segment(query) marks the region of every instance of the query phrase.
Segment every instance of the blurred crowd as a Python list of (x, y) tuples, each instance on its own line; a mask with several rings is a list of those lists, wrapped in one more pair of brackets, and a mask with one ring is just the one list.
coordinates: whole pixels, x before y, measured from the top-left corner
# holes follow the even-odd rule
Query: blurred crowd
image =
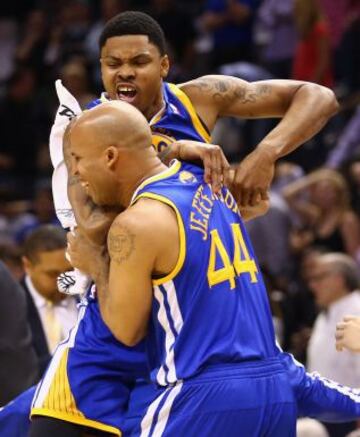
[[(289, 78), (317, 82), (333, 89), (342, 105), (340, 111), (317, 136), (278, 164), (270, 195), (271, 207), (267, 215), (249, 223), (248, 228), (267, 282), (278, 338), (283, 347), (314, 370), (345, 384), (360, 387), (360, 358), (349, 353), (337, 354), (330, 338), (337, 322), (348, 313), (360, 315), (359, 275), (360, 247), (360, 2), (355, 0), (134, 0), (34, 0), (26, 2), (0, 2), (0, 258), (18, 281), (23, 281), (30, 295), (34, 287), (30, 276), (39, 269), (53, 281), (58, 272), (50, 255), (39, 259), (26, 252), (32, 237), (54, 245), (35, 245), (40, 253), (61, 252), (61, 265), (65, 264), (63, 236), (56, 234), (58, 223), (54, 213), (51, 188), (52, 169), (48, 149), (49, 134), (57, 106), (54, 82), (59, 77), (83, 108), (102, 91), (99, 58), (98, 37), (105, 22), (119, 12), (130, 9), (145, 11), (154, 17), (164, 29), (172, 66), (169, 81), (179, 83), (206, 74), (230, 74), (250, 81), (273, 78)], [(277, 120), (223, 120), (218, 123), (212, 141), (222, 145), (229, 160), (234, 164), (251, 151), (275, 124)], [(74, 302), (58, 298), (49, 298), (49, 289), (34, 277), (43, 300), (33, 300), (44, 324), (46, 300), (58, 305), (64, 332), (75, 316)], [(41, 361), (45, 365), (51, 352), (51, 333), (44, 333)], [(319, 362), (319, 350), (323, 351)]]

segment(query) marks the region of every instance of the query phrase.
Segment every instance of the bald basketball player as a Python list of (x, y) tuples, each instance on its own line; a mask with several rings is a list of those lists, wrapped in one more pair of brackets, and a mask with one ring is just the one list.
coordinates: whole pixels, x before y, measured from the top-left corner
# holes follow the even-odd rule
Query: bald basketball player
[(348, 420), (360, 415), (360, 397), (350, 389), (338, 388), (335, 382), (330, 385), (320, 378), (307, 375), (304, 369), (277, 348), (264, 284), (234, 198), (226, 187), (216, 196), (203, 180), (203, 171), (196, 166), (175, 162), (169, 169), (161, 163), (151, 146), (151, 132), (145, 118), (134, 108), (123, 102), (110, 102), (82, 115), (73, 125), (70, 132), (70, 148), (74, 161), (75, 172), (88, 195), (98, 206), (117, 206), (122, 212), (115, 219), (109, 231), (106, 248), (95, 245), (78, 232), (69, 236), (70, 254), (74, 266), (92, 275), (95, 282), (103, 320), (118, 341), (129, 347), (135, 347), (146, 335), (151, 379), (164, 390), (148, 407), (141, 423), (132, 435), (197, 436), (236, 436), (241, 428), (243, 436), (267, 435), (295, 436), (296, 413), (335, 420)]

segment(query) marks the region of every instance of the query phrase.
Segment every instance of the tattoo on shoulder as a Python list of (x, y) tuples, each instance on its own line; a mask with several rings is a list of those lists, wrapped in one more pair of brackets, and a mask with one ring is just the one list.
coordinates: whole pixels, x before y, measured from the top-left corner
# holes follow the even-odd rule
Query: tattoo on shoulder
[(129, 231), (129, 230), (126, 226), (114, 224), (111, 228), (108, 235), (108, 248), (109, 254), (112, 260), (119, 264), (128, 259), (135, 249), (135, 235)]
[(193, 81), (186, 86), (189, 88), (194, 88), (203, 93), (208, 93), (215, 102), (222, 103), (229, 103), (237, 99), (243, 104), (250, 103), (254, 103), (265, 96), (270, 94), (272, 91), (271, 85), (266, 83), (260, 84), (260, 83), (255, 86), (249, 86), (238, 81), (235, 77), (206, 77)]

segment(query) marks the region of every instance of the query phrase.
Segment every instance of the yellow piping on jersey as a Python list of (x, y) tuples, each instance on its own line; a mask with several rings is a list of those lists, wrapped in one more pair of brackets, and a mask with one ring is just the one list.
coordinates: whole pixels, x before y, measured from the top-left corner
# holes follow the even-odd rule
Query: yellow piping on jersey
[(58, 368), (55, 373), (42, 407), (32, 409), (31, 413), (31, 417), (36, 415), (56, 418), (62, 420), (73, 423), (116, 434), (117, 436), (121, 436), (120, 432), (117, 428), (86, 418), (82, 412), (78, 410), (73, 394), (72, 394), (67, 374), (67, 365), (69, 349), (66, 349), (61, 358)]
[(189, 98), (180, 88), (173, 84), (168, 84), (171, 90), (179, 100), (180, 100), (187, 110), (191, 118), (193, 125), (195, 129), (199, 134), (199, 135), (203, 137), (204, 141), (208, 143), (211, 141), (211, 137), (204, 127), (199, 117), (194, 108), (193, 104)]
[(140, 184), (138, 188), (135, 191), (132, 197), (130, 204), (134, 204), (136, 197), (137, 199), (137, 193), (147, 185), (154, 182), (164, 179), (168, 178), (173, 175), (177, 173), (180, 170), (181, 166), (181, 162), (177, 160), (174, 160), (173, 164), (166, 170), (160, 173), (148, 178)]
[(32, 410), (31, 417), (38, 416), (42, 416), (49, 417), (84, 426), (116, 435), (116, 436), (121, 437), (122, 433), (116, 428), (109, 425), (106, 425), (96, 421), (88, 419), (70, 415), (71, 414), (61, 413), (56, 411), (43, 408), (37, 408)]
[(148, 198), (152, 199), (157, 200), (168, 205), (175, 211), (177, 219), (179, 229), (180, 245), (179, 255), (175, 266), (173, 270), (165, 276), (161, 278), (152, 280), (153, 285), (160, 285), (165, 283), (173, 279), (179, 272), (183, 266), (186, 254), (186, 240), (185, 229), (182, 217), (177, 207), (172, 201), (165, 197), (154, 193), (146, 192), (142, 193), (134, 199), (134, 202), (141, 198)]

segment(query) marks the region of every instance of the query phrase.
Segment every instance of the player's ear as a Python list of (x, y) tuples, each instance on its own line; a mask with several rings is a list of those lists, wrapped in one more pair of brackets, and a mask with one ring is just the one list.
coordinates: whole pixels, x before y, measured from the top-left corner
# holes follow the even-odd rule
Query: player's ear
[(169, 71), (170, 65), (168, 55), (165, 54), (161, 59), (160, 68), (160, 74), (162, 79), (165, 79), (167, 76)]
[(115, 165), (118, 160), (119, 156), (119, 151), (117, 147), (115, 146), (110, 146), (105, 150), (106, 165), (108, 168), (113, 169)]

